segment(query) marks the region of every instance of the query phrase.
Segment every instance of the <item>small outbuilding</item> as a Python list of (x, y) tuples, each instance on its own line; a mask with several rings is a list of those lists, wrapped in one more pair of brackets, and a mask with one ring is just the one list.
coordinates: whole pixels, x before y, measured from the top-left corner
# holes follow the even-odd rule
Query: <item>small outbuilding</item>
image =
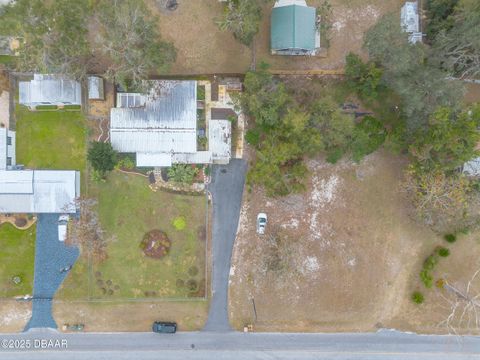
[(104, 82), (103, 78), (96, 76), (89, 76), (88, 79), (88, 99), (91, 100), (103, 100), (105, 99), (104, 90)]
[(420, 30), (420, 19), (418, 7), (418, 1), (407, 1), (404, 5), (401, 10), (401, 25), (403, 30), (409, 34), (409, 39), (410, 43), (422, 42), (422, 33)]
[(320, 46), (320, 37), (316, 22), (316, 9), (307, 5), (305, 0), (277, 0), (272, 10), (271, 19), (271, 53), (274, 55), (315, 55)]

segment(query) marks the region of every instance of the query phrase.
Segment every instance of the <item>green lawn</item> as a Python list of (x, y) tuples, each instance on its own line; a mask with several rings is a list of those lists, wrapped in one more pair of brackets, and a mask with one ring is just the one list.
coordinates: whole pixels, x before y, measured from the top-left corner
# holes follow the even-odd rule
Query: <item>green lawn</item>
[[(75, 266), (58, 295), (59, 299), (72, 299), (83, 297), (87, 294), (94, 298), (108, 299), (157, 298), (171, 298), (204, 297), (205, 284), (205, 240), (201, 238), (204, 231), (206, 212), (206, 200), (204, 196), (187, 196), (158, 191), (153, 193), (148, 186), (148, 178), (126, 174), (115, 171), (109, 175), (107, 182), (89, 185), (90, 195), (98, 199), (99, 218), (109, 244), (107, 248), (108, 259), (100, 263), (94, 263), (90, 276), (90, 286), (88, 279), (88, 262), (84, 255)], [(140, 246), (144, 233), (157, 228), (167, 234), (172, 243), (170, 253), (161, 259), (153, 259), (145, 256)], [(190, 280), (194, 280), (198, 286), (198, 291), (189, 291), (186, 286), (178, 286), (177, 281), (186, 283)], [(181, 230), (183, 223), (179, 218), (185, 219), (185, 227)], [(177, 218), (176, 227), (172, 224)]]
[[(26, 230), (19, 230), (9, 223), (0, 225), (0, 297), (4, 298), (21, 295), (32, 294), (34, 273), (34, 260), (35, 240), (36, 230), (35, 225)], [(19, 276), (22, 282), (17, 285), (12, 281), (13, 276)]]
[(33, 112), (22, 106), (17, 106), (16, 113), (16, 147), (17, 163), (25, 165), (27, 168), (44, 169), (78, 170), (84, 171), (86, 167), (86, 131), (85, 120), (81, 112), (57, 111)]

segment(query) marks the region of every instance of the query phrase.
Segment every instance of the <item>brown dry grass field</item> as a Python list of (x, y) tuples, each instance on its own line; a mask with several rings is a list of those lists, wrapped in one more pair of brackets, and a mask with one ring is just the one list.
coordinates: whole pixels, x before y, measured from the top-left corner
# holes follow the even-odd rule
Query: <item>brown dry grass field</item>
[[(382, 150), (368, 156), (359, 165), (345, 160), (333, 166), (320, 158), (308, 162), (312, 173), (306, 194), (277, 199), (268, 199), (260, 189), (245, 194), (239, 228), (232, 261), (229, 313), (232, 324), (237, 330), (250, 323), (259, 331), (372, 331), (382, 327), (423, 332), (446, 332), (436, 326), (448, 312), (441, 300), (441, 290), (424, 289), (418, 277), (423, 261), (437, 245), (448, 245), (440, 236), (412, 220), (409, 211), (409, 204), (403, 193), (399, 191), (405, 159)], [(442, 260), (434, 273), (435, 279), (442, 277), (460, 285), (480, 266), (480, 248), (477, 234), (460, 237), (457, 243), (450, 245), (452, 256)], [(271, 259), (272, 249), (268, 244), (269, 234), (260, 237), (255, 231), (256, 214), (263, 211), (269, 215), (268, 233), (278, 232), (287, 240), (278, 247), (283, 260), (280, 270), (269, 265), (265, 259)], [(418, 289), (422, 290), (426, 299), (423, 305), (414, 305), (410, 299), (411, 293)], [(253, 310), (252, 298), (258, 314), (256, 321)]]
[[(146, 0), (153, 14), (159, 16), (159, 26), (162, 36), (165, 40), (172, 41), (177, 49), (177, 59), (171, 70), (171, 74), (244, 73), (249, 69), (252, 59), (252, 50), (236, 41), (230, 33), (220, 31), (214, 21), (222, 15), (223, 5), (216, 0), (181, 0), (177, 10), (170, 12), (161, 9), (157, 4), (157, 0)], [(290, 70), (321, 69), (331, 69), (343, 67), (345, 55), (350, 51), (361, 52), (363, 33), (385, 13), (399, 10), (404, 0), (329, 0), (332, 7), (332, 28), (330, 32), (330, 46), (326, 52), (326, 56), (304, 57), (274, 56), (270, 55), (270, 17), (272, 5), (264, 5), (263, 10), (263, 20), (260, 26), (260, 30), (255, 40), (256, 59), (257, 63), (263, 60), (271, 64), (273, 69)], [(319, 6), (323, 0), (308, 0), (307, 3), (312, 6)]]
[(8, 333), (19, 332), (23, 331), (32, 314), (32, 306), (31, 302), (25, 302), (17, 301), (13, 299), (3, 299), (0, 303), (0, 329), (2, 333)]
[(53, 315), (60, 329), (62, 328), (63, 324), (85, 324), (85, 332), (109, 332), (113, 331), (118, 332), (133, 331), (146, 332), (151, 331), (152, 323), (157, 320), (177, 322), (180, 331), (189, 331), (200, 330), (203, 326), (206, 320), (208, 313), (208, 301), (196, 301), (174, 302), (165, 301), (149, 302), (124, 302), (120, 303), (110, 302), (70, 302), (54, 301), (53, 310)]

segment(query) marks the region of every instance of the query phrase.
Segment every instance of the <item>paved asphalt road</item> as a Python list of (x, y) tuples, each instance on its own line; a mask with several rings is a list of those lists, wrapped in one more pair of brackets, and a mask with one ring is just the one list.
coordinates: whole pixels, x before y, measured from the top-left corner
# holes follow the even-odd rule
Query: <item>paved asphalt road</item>
[(208, 317), (205, 328), (206, 331), (227, 331), (231, 330), (228, 320), (228, 284), (230, 269), (232, 251), (238, 225), (240, 211), (246, 171), (247, 166), (244, 160), (232, 159), (228, 165), (223, 166), (214, 166), (212, 173), (212, 181), (208, 188), (213, 198), (213, 228), (212, 232), (213, 242), (213, 271), (212, 288), (213, 294)]
[(60, 270), (74, 264), (79, 255), (79, 251), (77, 248), (68, 246), (58, 240), (58, 220), (59, 214), (38, 214), (35, 252), (34, 277), (34, 283), (32, 312), (32, 316), (26, 327), (26, 330), (33, 328), (41, 328), (45, 327), (56, 328), (57, 326), (51, 314), (51, 300), (68, 273)]
[[(25, 333), (13, 335), (0, 335), (0, 359), (47, 359), (51, 360), (62, 359), (74, 360), (79, 359), (130, 359), (134, 360), (143, 359), (212, 359), (216, 360), (227, 359), (342, 359), (381, 360), (398, 359), (414, 360), (480, 359), (480, 338), (469, 337), (459, 338), (451, 336), (419, 336), (388, 331), (364, 334), (324, 334), (254, 333), (245, 334), (237, 332), (196, 332), (171, 334), (137, 333), (103, 334), (61, 334), (53, 330), (33, 329)], [(30, 349), (17, 350), (4, 348), (9, 346), (10, 340), (29, 340)], [(49, 340), (58, 340), (59, 349), (47, 348)], [(43, 351), (30, 351), (42, 349), (42, 340), (45, 347)]]

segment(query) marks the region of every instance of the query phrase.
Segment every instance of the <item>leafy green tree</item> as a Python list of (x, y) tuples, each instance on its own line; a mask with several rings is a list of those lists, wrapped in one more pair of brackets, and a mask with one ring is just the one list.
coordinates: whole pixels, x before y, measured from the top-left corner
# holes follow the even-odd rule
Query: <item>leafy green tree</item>
[(313, 103), (310, 110), (312, 125), (322, 136), (326, 151), (329, 152), (337, 149), (341, 149), (345, 152), (351, 139), (354, 129), (354, 121), (353, 116), (341, 112), (337, 103), (330, 97), (324, 97)]
[(117, 162), (117, 152), (113, 149), (111, 144), (107, 143), (94, 141), (90, 145), (90, 147), (88, 151), (87, 158), (93, 168), (101, 177), (101, 178), (105, 178), (108, 172), (113, 170)]
[(263, 127), (272, 127), (280, 123), (289, 102), (289, 97), (286, 91), (284, 84), (273, 78), (272, 74), (268, 72), (268, 64), (262, 63), (257, 71), (250, 71), (245, 75), (244, 85), (245, 90), (238, 98), (240, 105), (247, 115), (252, 116), (255, 120), (256, 125)]
[(355, 127), (352, 137), (352, 141), (350, 145), (351, 154), (354, 161), (358, 162), (368, 155), (375, 151), (384, 143), (386, 136), (386, 132), (383, 123), (374, 117), (370, 116), (365, 116)]
[(428, 129), (417, 132), (416, 139), (410, 147), (409, 151), (416, 163), (423, 171), (427, 171), (437, 169), (444, 171), (454, 170), (473, 158), (478, 155), (476, 147), (480, 139), (480, 134), (477, 129), (480, 123), (480, 106), (475, 106), (477, 107), (460, 112), (455, 111), (450, 108), (440, 108), (430, 117)]
[(377, 98), (381, 80), (383, 73), (382, 69), (376, 66), (375, 63), (371, 62), (364, 63), (358, 55), (350, 52), (346, 57), (345, 75), (347, 79), (354, 87), (358, 94), (362, 97), (375, 99)]
[(89, 1), (67, 0), (54, 0), (50, 1), (34, 0), (19, 0), (10, 2), (0, 9), (0, 34), (15, 36), (20, 38), (17, 62), (17, 69), (20, 71), (62, 74), (72, 78), (81, 79), (86, 76), (87, 68), (91, 53), (88, 41), (88, 22), (91, 12), (91, 7)]
[(406, 33), (401, 30), (397, 16), (386, 15), (367, 32), (364, 45), (372, 59), (382, 65), (384, 69), (383, 81), (402, 99), (402, 111), (406, 119), (406, 134), (410, 135), (417, 130), (426, 126), (430, 115), (439, 107), (457, 107), (463, 96), (463, 85), (457, 81), (448, 80), (445, 72), (429, 64), (426, 49), (422, 44), (408, 44)]
[(159, 74), (167, 71), (176, 58), (176, 51), (173, 44), (161, 40), (158, 30), (157, 18), (153, 17), (142, 0), (100, 0), (96, 13), (100, 27), (97, 38), (98, 44), (102, 53), (108, 57), (110, 65), (106, 72), (106, 77), (117, 81), (125, 88), (143, 88), (143, 80), (148, 78), (151, 73)]
[(426, 22), (426, 26), (425, 30), (427, 37), (432, 42), (441, 31), (447, 31), (451, 29), (454, 22), (453, 15), (455, 8), (459, 1), (460, 0), (427, 0), (425, 3), (425, 8), (428, 18)]
[(188, 184), (192, 184), (199, 171), (196, 167), (186, 164), (174, 164), (169, 168), (167, 172), (169, 180), (179, 183)]
[(453, 24), (448, 28), (444, 29), (438, 33), (433, 44), (434, 50), (434, 61), (439, 64), (451, 74), (461, 78), (477, 77), (480, 73), (480, 2), (476, 0), (460, 0), (452, 16)]
[(232, 32), (235, 38), (243, 44), (249, 46), (252, 42), (254, 37), (258, 31), (262, 16), (262, 10), (258, 0), (228, 0), (227, 4), (226, 4), (223, 16), (217, 23), (220, 29), (224, 31), (227, 30)]

